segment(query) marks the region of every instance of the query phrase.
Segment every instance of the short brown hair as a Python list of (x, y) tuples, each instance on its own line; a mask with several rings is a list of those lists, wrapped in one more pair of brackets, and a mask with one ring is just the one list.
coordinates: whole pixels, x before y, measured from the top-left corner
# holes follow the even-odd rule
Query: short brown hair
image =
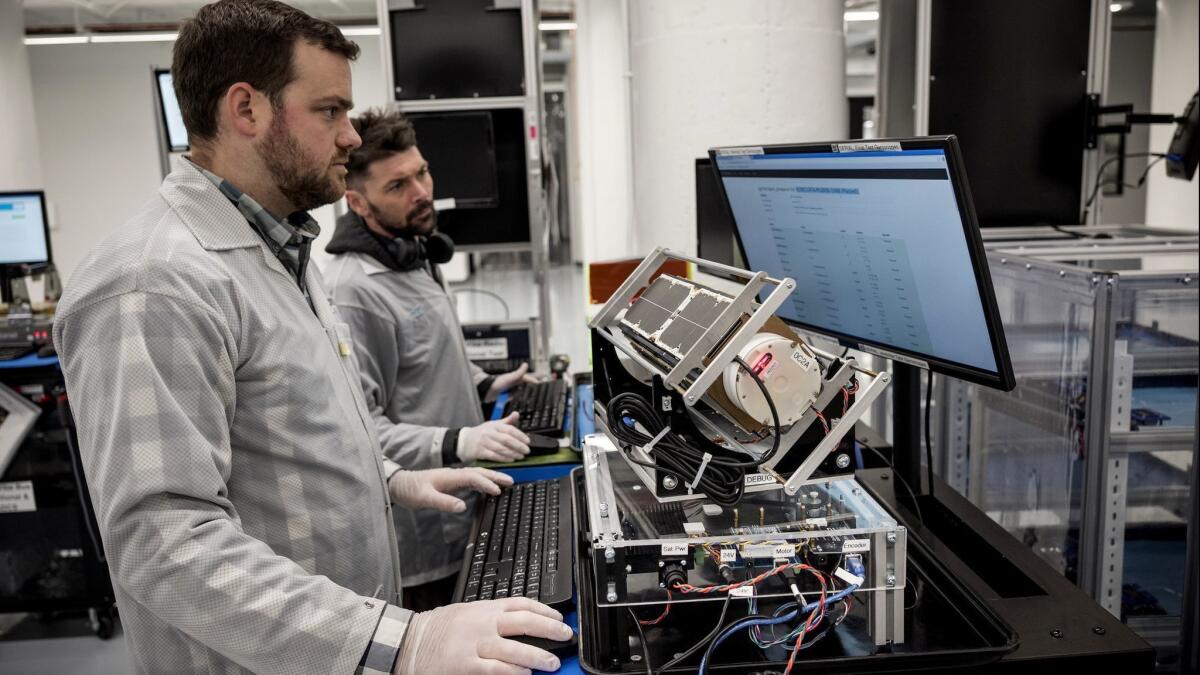
[(281, 106), (283, 89), (294, 80), (293, 54), (296, 42), (302, 40), (351, 60), (357, 59), (359, 46), (345, 37), (337, 26), (276, 0), (220, 0), (201, 7), (195, 16), (182, 25), (173, 50), (172, 74), (174, 86), (184, 122), (190, 138), (202, 141), (214, 139), (217, 132), (217, 107), (229, 87), (238, 82), (245, 82), (267, 95), (276, 107)]
[(361, 140), (361, 146), (351, 152), (347, 168), (347, 183), (359, 186), (369, 174), (371, 164), (377, 161), (405, 151), (417, 145), (416, 133), (410, 121), (401, 112), (370, 109), (351, 121)]

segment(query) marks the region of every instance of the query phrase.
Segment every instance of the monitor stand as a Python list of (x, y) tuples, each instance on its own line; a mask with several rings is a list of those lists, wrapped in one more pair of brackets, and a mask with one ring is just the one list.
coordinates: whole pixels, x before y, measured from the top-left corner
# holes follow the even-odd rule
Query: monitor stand
[(12, 267), (8, 265), (0, 264), (0, 302), (7, 304), (13, 304), (12, 282), (14, 278), (19, 278), (11, 274)]
[(915, 492), (924, 493), (926, 488), (922, 479), (921, 460), (922, 452), (921, 381), (925, 371), (917, 367), (892, 360), (890, 370), (892, 374), (893, 419), (892, 454), (894, 469), (912, 488)]

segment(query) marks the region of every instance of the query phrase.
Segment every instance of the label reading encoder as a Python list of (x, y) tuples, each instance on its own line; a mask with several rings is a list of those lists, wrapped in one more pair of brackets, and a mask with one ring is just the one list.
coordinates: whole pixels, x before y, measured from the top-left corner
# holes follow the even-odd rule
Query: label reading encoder
[(869, 552), (870, 548), (870, 541), (867, 539), (848, 539), (843, 541), (842, 552), (847, 554), (852, 553), (862, 553)]

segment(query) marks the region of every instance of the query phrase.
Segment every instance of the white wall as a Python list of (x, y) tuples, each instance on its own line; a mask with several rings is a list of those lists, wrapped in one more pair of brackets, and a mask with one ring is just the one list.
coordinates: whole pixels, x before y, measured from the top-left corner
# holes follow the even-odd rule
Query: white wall
[(37, 144), (34, 106), (30, 96), (31, 82), (27, 49), (23, 42), (24, 24), (21, 0), (0, 0), (0, 191), (42, 188), (42, 167)]
[[(170, 66), (172, 42), (29, 46), (29, 60), (46, 194), (56, 218), (51, 238), (55, 259), (64, 282), (91, 248), (130, 217), (153, 196), (161, 180), (150, 68)], [(356, 109), (385, 103), (378, 37), (355, 37), (364, 51), (353, 67)], [(332, 208), (326, 207), (316, 213), (324, 231), (320, 249), (332, 231)]]
[[(1115, 26), (1111, 34), (1109, 50), (1108, 81), (1105, 101), (1110, 104), (1131, 103), (1137, 112), (1153, 112), (1151, 104), (1151, 87), (1155, 34), (1152, 26)], [(1099, 222), (1107, 224), (1121, 224), (1142, 223), (1145, 217), (1146, 191), (1144, 187), (1140, 189), (1125, 189), (1121, 196), (1100, 196)], [(1134, 125), (1126, 138), (1126, 154), (1146, 153), (1149, 149), (1150, 127), (1146, 125)], [(1125, 161), (1125, 183), (1132, 185), (1147, 167), (1148, 157), (1133, 157)], [(1116, 137), (1107, 137), (1109, 142), (1114, 142)]]
[(657, 245), (696, 253), (694, 159), (705, 155), (711, 146), (833, 140), (846, 138), (847, 115), (843, 3), (839, 0), (795, 2), (788, 0), (661, 0), (630, 3), (634, 198), (638, 251), (643, 255)]
[[(1180, 114), (1200, 82), (1200, 4), (1193, 0), (1160, 0), (1157, 4), (1156, 36), (1154, 54), (1154, 68), (1151, 101), (1153, 112)], [(1170, 227), (1196, 231), (1200, 220), (1199, 177), (1187, 182), (1166, 177), (1165, 171), (1155, 167), (1148, 180), (1145, 221), (1148, 225)], [(1150, 137), (1150, 147), (1156, 151), (1165, 151), (1174, 129), (1169, 125), (1154, 125)]]

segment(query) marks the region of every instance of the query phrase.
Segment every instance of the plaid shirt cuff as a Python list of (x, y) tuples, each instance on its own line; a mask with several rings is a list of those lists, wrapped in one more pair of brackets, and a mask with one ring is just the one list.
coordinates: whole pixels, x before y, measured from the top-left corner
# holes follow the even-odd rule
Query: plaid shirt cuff
[(385, 481), (389, 480), (395, 473), (403, 469), (401, 465), (392, 460), (385, 457), (382, 461)]
[(360, 664), (356, 671), (356, 675), (391, 675), (403, 637), (407, 629), (412, 613), (399, 607), (389, 604), (385, 609)]

